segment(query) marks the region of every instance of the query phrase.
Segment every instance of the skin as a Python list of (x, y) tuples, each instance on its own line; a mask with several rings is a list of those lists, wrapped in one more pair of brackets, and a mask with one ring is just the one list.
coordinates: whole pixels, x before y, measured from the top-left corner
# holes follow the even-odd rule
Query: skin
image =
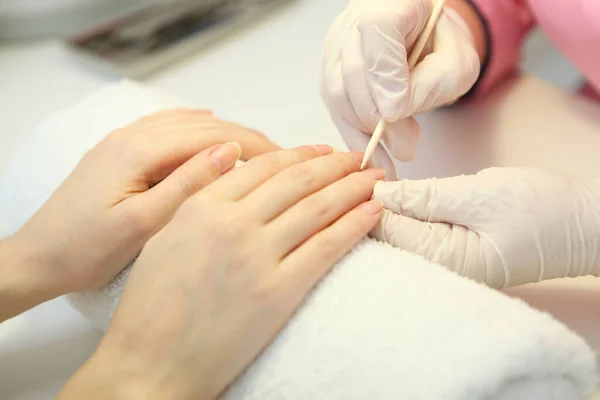
[(220, 143), (235, 141), (243, 148), (241, 158), (245, 160), (280, 148), (258, 132), (216, 118), (206, 111), (186, 110), (171, 110), (149, 116), (112, 133), (85, 155), (73, 172), (32, 218), (14, 235), (0, 242), (0, 253), (4, 262), (0, 265), (0, 321), (10, 318), (36, 305), (64, 294), (96, 288), (106, 284), (140, 252), (145, 242), (163, 227), (172, 217), (181, 204), (208, 178), (206, 170), (198, 170), (198, 154)]
[[(370, 199), (375, 182), (384, 176), (381, 170), (359, 171), (362, 153), (349, 154), (335, 153), (327, 146), (301, 148), (264, 155), (227, 174), (188, 200), (165, 228), (150, 240), (135, 264), (110, 327), (96, 354), (68, 384), (60, 399), (80, 398), (85, 394), (102, 393), (102, 388), (112, 388), (111, 398), (176, 399), (212, 399), (217, 397), (248, 365), (280, 331), (307, 294), (338, 260), (372, 228), (380, 216), (381, 204)], [(165, 274), (164, 270), (177, 270), (178, 274)]]
[[(359, 171), (363, 153), (336, 153), (328, 146), (309, 146), (283, 151), (263, 136), (251, 130), (215, 118), (207, 112), (176, 110), (147, 117), (110, 135), (89, 152), (61, 186), (22, 229), (0, 243), (0, 315), (2, 321), (61, 294), (95, 288), (104, 285), (138, 256), (113, 320), (97, 350), (65, 386), (58, 399), (215, 399), (258, 355), (279, 332), (317, 282), (373, 227), (380, 217), (382, 204), (371, 198), (375, 182), (384, 178), (382, 170)], [(250, 160), (241, 167), (232, 169), (239, 157)]]

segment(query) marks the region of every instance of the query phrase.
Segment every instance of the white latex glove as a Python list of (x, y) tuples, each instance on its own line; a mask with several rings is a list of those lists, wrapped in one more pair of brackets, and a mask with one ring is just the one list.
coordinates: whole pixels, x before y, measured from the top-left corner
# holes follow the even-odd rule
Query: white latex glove
[[(407, 64), (407, 54), (418, 38), (432, 12), (433, 0), (353, 0), (331, 26), (326, 38), (323, 56), (321, 92), (334, 122), (350, 149), (363, 151), (382, 115), (389, 124), (384, 135), (384, 142), (394, 157), (402, 161), (408, 161), (414, 157), (420, 132), (418, 124), (412, 116), (455, 101), (469, 90), (477, 80), (480, 69), (480, 62), (470, 30), (462, 18), (453, 9), (445, 8), (428, 45), (421, 56), (425, 56), (410, 73)], [(393, 179), (394, 170), (392, 161), (380, 145), (373, 156), (374, 165), (387, 169), (389, 179)]]
[(382, 182), (375, 187), (374, 197), (382, 201), (387, 210), (371, 234), (378, 239), (423, 256), (462, 275), (498, 288), (535, 282), (547, 279), (591, 275), (599, 276), (600, 269), (600, 181), (573, 177), (543, 170), (524, 168), (495, 168), (482, 171), (476, 175), (414, 181)]

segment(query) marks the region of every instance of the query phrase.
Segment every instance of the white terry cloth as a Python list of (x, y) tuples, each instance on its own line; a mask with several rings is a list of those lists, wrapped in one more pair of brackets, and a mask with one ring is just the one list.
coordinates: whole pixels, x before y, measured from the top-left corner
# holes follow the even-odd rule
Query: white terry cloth
[[(584, 341), (550, 316), (532, 309), (525, 303), (458, 276), (421, 258), (367, 238), (341, 261), (310, 295), (305, 303), (275, 340), (221, 398), (228, 400), (347, 400), (380, 399), (441, 400), (502, 400), (531, 399), (582, 400), (591, 398), (596, 380), (595, 357)], [(17, 230), (35, 211), (70, 172), (82, 155), (110, 131), (156, 110), (184, 105), (179, 101), (130, 82), (122, 82), (105, 88), (72, 107), (50, 117), (41, 124), (33, 136), (19, 151), (0, 183), (0, 217), (12, 232)], [(114, 281), (102, 289), (70, 296), (70, 301), (84, 315), (105, 329), (127, 276), (126, 270)]]

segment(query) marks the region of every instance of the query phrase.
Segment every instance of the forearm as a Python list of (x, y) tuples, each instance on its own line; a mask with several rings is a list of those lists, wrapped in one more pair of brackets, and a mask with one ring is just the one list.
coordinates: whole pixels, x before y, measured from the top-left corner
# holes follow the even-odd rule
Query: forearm
[(479, 15), (471, 3), (467, 0), (446, 0), (445, 6), (454, 10), (461, 16), (469, 28), (473, 37), (475, 45), (481, 63), (483, 64), (487, 56), (488, 50), (489, 52), (487, 41), (485, 27)]
[(40, 271), (42, 267), (37, 255), (16, 235), (0, 240), (0, 323), (59, 295), (59, 293), (54, 293), (44, 280)]

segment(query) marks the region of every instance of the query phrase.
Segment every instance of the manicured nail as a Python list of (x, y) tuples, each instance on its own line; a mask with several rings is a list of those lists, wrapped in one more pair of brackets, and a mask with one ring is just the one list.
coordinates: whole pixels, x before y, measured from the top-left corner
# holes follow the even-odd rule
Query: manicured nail
[(210, 160), (220, 173), (226, 171), (234, 165), (239, 159), (242, 153), (242, 148), (240, 144), (236, 142), (227, 142), (227, 143), (220, 145), (213, 149), (208, 155)]
[(362, 152), (354, 151), (348, 153), (357, 163), (361, 163), (363, 159), (364, 155), (364, 153)]
[(381, 211), (383, 207), (383, 203), (381, 201), (377, 200), (371, 200), (367, 202), (362, 204), (359, 208), (364, 211), (371, 214), (379, 214)]
[(332, 147), (327, 145), (314, 145), (313, 148), (323, 155), (326, 155), (332, 153), (333, 151)]
[(362, 172), (374, 178), (375, 180), (379, 181), (384, 179), (386, 174), (385, 170), (372, 168), (364, 171)]

